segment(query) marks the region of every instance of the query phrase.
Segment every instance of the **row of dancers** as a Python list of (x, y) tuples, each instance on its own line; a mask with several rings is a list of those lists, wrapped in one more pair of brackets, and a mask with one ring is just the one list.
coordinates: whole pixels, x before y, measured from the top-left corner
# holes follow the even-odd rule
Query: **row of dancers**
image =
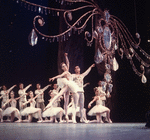
[[(53, 87), (54, 89), (49, 92), (50, 94), (51, 99), (50, 99), (48, 104), (45, 108), (44, 101), (44, 92), (50, 85), (46, 86), (42, 90), (40, 84), (37, 84), (37, 89), (35, 92), (36, 96), (34, 98), (34, 95), (32, 91), (28, 93), (26, 93), (27, 89), (28, 89), (33, 85), (29, 85), (25, 88), (23, 88), (23, 84), (20, 84), (19, 87), (20, 88), (18, 92), (19, 96), (18, 98), (14, 98), (14, 93), (12, 90), (16, 85), (13, 86), (9, 89), (7, 91), (5, 86), (3, 86), (3, 90), (1, 91), (2, 105), (2, 109), (0, 109), (0, 118), (2, 123), (3, 121), (3, 116), (11, 116), (11, 121), (13, 121), (15, 116), (19, 119), (15, 122), (22, 122), (21, 116), (26, 116), (26, 120), (27, 122), (31, 122), (33, 117), (38, 119), (38, 122), (44, 122), (43, 119), (44, 117), (46, 122), (48, 121), (50, 122), (57, 121), (56, 117), (60, 119), (59, 120), (60, 124), (61, 123), (65, 121), (61, 119), (64, 113), (66, 123), (70, 121), (68, 115), (71, 115), (71, 122), (76, 123), (76, 116), (80, 117), (80, 122), (88, 123), (89, 122), (86, 117), (86, 110), (84, 107), (84, 99), (85, 101), (84, 92), (84, 88), (87, 84), (83, 85), (83, 81), (84, 77), (88, 75), (92, 68), (96, 66), (93, 63), (85, 72), (81, 74), (80, 71), (80, 67), (78, 66), (75, 67), (75, 74), (71, 74), (69, 71), (69, 64), (68, 55), (66, 52), (65, 55), (66, 63), (61, 63), (61, 67), (63, 71), (63, 73), (52, 78), (49, 78), (49, 81), (53, 81), (57, 78), (57, 84), (54, 84)], [(95, 96), (93, 100), (88, 104), (88, 108), (91, 108), (91, 105), (96, 101), (96, 105), (87, 113), (90, 116), (96, 116), (96, 120), (94, 121), (98, 122), (103, 123), (101, 115), (103, 114), (107, 119), (108, 123), (112, 123), (111, 119), (110, 118), (110, 109), (104, 106), (104, 104), (106, 93), (102, 90), (103, 89), (99, 81), (99, 87), (94, 88)], [(64, 99), (64, 109), (59, 106), (60, 99)], [(17, 100), (19, 100), (19, 111), (16, 107)], [(71, 103), (69, 105), (69, 95), (73, 96), (72, 97)], [(29, 95), (30, 98), (27, 102), (26, 96)], [(30, 105), (30, 107), (27, 107), (28, 102)], [(9, 92), (11, 97), (9, 100)], [(50, 117), (50, 120), (47, 120), (48, 117)], [(10, 103), (11, 107), (8, 107)], [(35, 107), (36, 104), (36, 109)]]

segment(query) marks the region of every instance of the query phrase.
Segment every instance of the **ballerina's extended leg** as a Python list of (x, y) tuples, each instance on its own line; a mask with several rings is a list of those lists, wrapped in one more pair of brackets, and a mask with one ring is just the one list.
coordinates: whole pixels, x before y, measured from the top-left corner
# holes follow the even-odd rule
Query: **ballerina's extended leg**
[(50, 108), (55, 101), (61, 96), (65, 93), (67, 92), (68, 88), (68, 86), (65, 86), (65, 87), (61, 89), (61, 90), (51, 101), (45, 108), (45, 109)]

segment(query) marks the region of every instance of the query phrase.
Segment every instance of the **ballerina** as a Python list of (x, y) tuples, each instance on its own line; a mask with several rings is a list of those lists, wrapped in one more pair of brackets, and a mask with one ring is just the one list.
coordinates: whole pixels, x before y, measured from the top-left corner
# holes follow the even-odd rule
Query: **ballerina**
[(44, 99), (44, 91), (48, 89), (50, 87), (48, 86), (52, 86), (50, 85), (45, 86), (42, 90), (41, 88), (41, 85), (39, 84), (36, 85), (37, 89), (36, 91), (35, 89), (35, 95), (36, 95), (40, 94), (41, 95), (37, 97), (36, 102), (36, 106), (37, 108), (41, 108), (42, 112), (44, 108), (45, 108)]
[[(54, 95), (54, 97), (59, 93), (60, 87), (59, 88), (57, 84), (53, 84), (53, 90), (50, 90), (50, 93), (51, 91)], [(63, 98), (63, 97), (62, 95), (59, 99), (59, 102), (56, 103), (58, 103), (58, 107), (61, 107), (60, 102)]]
[[(110, 109), (106, 107), (101, 105), (102, 104), (102, 100), (101, 97), (103, 97), (98, 95), (99, 93), (99, 91), (97, 87), (95, 89), (94, 87), (95, 96), (93, 100), (88, 104), (88, 108), (91, 108), (91, 104), (95, 102), (96, 100), (96, 104), (88, 113), (89, 116), (96, 116), (96, 120), (97, 118), (96, 122), (104, 123), (103, 122), (101, 118), (101, 114), (106, 112), (106, 116), (109, 123), (113, 123), (112, 122), (110, 118)], [(92, 121), (90, 122), (94, 122), (96, 121)]]
[(65, 113), (65, 117), (68, 123), (67, 107), (69, 100), (69, 92), (72, 92), (73, 94), (74, 101), (73, 116), (73, 123), (76, 123), (76, 110), (78, 103), (78, 99), (79, 97), (77, 93), (79, 87), (78, 86), (73, 80), (73, 78), (70, 72), (69, 71), (69, 61), (67, 55), (69, 54), (65, 53), (65, 56), (67, 64), (63, 63), (65, 62), (61, 63), (62, 70), (65, 71), (61, 74), (52, 78), (49, 78), (49, 81), (55, 81), (53, 80), (57, 79), (58, 85), (61, 89), (60, 91), (53, 99), (50, 103), (45, 109), (46, 109), (52, 106), (52, 105), (59, 97), (60, 96), (64, 95), (64, 101), (65, 101), (64, 105)]
[(35, 99), (43, 93), (41, 93), (39, 94), (34, 97), (33, 93), (31, 90), (29, 93), (30, 99), (21, 105), (24, 106), (29, 103), (30, 103), (30, 107), (26, 107), (22, 112), (21, 110), (21, 115), (23, 116), (27, 116), (28, 114), (28, 121), (26, 121), (30, 123), (32, 121), (32, 117), (36, 118), (37, 120), (38, 118), (38, 122), (43, 122), (42, 116), (41, 113), (41, 109), (39, 108), (35, 108), (35, 103), (36, 105)]
[[(7, 101), (8, 99), (9, 101), (9, 94), (11, 90), (15, 87), (17, 86), (15, 85), (14, 85), (10, 88), (7, 90), (6, 86), (4, 84), (2, 87), (3, 90), (1, 92), (1, 96), (2, 94), (1, 98), (3, 98), (1, 105), (2, 107)], [(6, 109), (8, 106), (9, 105), (5, 106), (6, 107), (2, 109)]]
[(14, 118), (17, 117), (18, 119), (18, 120), (14, 122), (21, 122), (22, 120), (21, 121), (21, 116), (19, 110), (16, 108), (17, 100), (22, 97), (14, 98), (14, 92), (12, 91), (10, 92), (10, 96), (11, 98), (1, 107), (4, 108), (5, 108), (6, 105), (10, 103), (11, 107), (6, 108), (3, 112), (3, 116), (11, 116), (11, 122), (13, 122)]
[[(7, 90), (7, 88), (4, 84), (2, 87), (2, 89), (3, 89), (0, 94), (2, 95), (1, 98), (3, 98), (1, 104), (2, 107), (9, 99), (9, 94), (12, 89), (16, 87), (16, 85), (14, 85), (10, 88)], [(3, 108), (1, 109), (4, 110), (8, 107), (9, 107), (9, 104), (8, 104)], [(7, 121), (10, 121), (9, 117), (7, 117)]]
[[(46, 117), (50, 117), (51, 118), (50, 121), (48, 121), (49, 122), (55, 122), (53, 121), (57, 122), (56, 118), (59, 118), (60, 119), (59, 123), (60, 123), (64, 122), (62, 120), (63, 111), (64, 112), (62, 108), (60, 107), (58, 107), (58, 102), (61, 100), (60, 99), (56, 100), (52, 105), (51, 108), (49, 108), (43, 112), (42, 116), (45, 118)], [(49, 91), (51, 92), (49, 93), (51, 97), (51, 99), (49, 100), (49, 104), (55, 96), (55, 93), (53, 91)], [(47, 119), (46, 121), (47, 123)]]

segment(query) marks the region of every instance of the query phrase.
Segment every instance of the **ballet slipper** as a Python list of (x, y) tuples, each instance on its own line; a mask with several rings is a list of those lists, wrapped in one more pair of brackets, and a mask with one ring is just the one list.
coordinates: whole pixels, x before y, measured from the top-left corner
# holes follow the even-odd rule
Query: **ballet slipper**
[(69, 121), (68, 115), (67, 114), (65, 117), (67, 124)]
[(103, 124), (104, 123), (102, 120), (99, 122)]
[(19, 123), (23, 121), (21, 119), (17, 119), (19, 120), (15, 121), (15, 123)]
[(63, 123), (65, 121), (62, 120), (60, 121), (59, 122), (59, 123)]
[(42, 123), (43, 121), (44, 120), (41, 120), (37, 121), (37, 123)]
[(109, 119), (108, 122), (111, 123), (112, 123), (111, 119)]
[(80, 119), (80, 122), (83, 123), (89, 123), (89, 121), (88, 120)]
[(76, 124), (77, 123), (76, 120), (73, 120), (73, 123)]

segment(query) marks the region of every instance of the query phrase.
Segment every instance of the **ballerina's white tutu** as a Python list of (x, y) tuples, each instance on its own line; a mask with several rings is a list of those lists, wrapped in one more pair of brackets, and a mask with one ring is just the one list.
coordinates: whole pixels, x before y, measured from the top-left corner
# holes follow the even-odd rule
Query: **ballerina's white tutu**
[(14, 113), (15, 117), (18, 117), (18, 114), (20, 114), (19, 110), (17, 108), (13, 107), (9, 107), (4, 110), (2, 115), (5, 116), (11, 116), (11, 113), (15, 112)]
[(63, 109), (60, 107), (53, 107), (49, 108), (43, 112), (42, 117), (45, 117), (43, 118), (48, 117), (56, 116), (57, 119), (58, 117), (59, 119), (61, 110), (63, 113)]
[(70, 91), (70, 92), (75, 93), (77, 93), (79, 91), (79, 87), (75, 82), (71, 80), (67, 80), (66, 78), (58, 78), (57, 81), (58, 86), (61, 88), (65, 87), (63, 86), (68, 86)]
[(56, 107), (58, 106), (58, 102), (56, 100), (55, 104), (54, 102), (51, 108), (49, 108), (42, 113), (42, 117), (45, 117), (43, 118), (48, 117), (56, 116), (56, 118), (59, 118), (60, 117), (60, 113), (61, 111), (64, 112), (62, 108), (60, 107)]
[(34, 101), (30, 103), (30, 107), (27, 107), (21, 111), (21, 116), (33, 115), (31, 116), (37, 119), (39, 118), (38, 111), (42, 110), (39, 108), (35, 108), (35, 102)]
[[(73, 107), (69, 107), (67, 113), (69, 116), (73, 114)], [(81, 117), (80, 112), (80, 107), (78, 106), (76, 110), (76, 116)], [(85, 107), (84, 110), (86, 111)]]
[(101, 101), (100, 99), (96, 101), (96, 104), (88, 113), (89, 116), (96, 116), (96, 113), (105, 114), (104, 112), (109, 111), (109, 108), (106, 107), (101, 105), (102, 103), (102, 99)]
[(6, 108), (3, 112), (2, 115), (3, 116), (11, 116), (11, 113), (15, 112), (13, 113), (15, 113), (14, 116), (17, 117), (19, 116), (17, 115), (21, 113), (19, 111), (16, 107), (16, 103), (17, 103), (15, 99), (11, 99), (13, 100), (10, 102), (11, 107)]

